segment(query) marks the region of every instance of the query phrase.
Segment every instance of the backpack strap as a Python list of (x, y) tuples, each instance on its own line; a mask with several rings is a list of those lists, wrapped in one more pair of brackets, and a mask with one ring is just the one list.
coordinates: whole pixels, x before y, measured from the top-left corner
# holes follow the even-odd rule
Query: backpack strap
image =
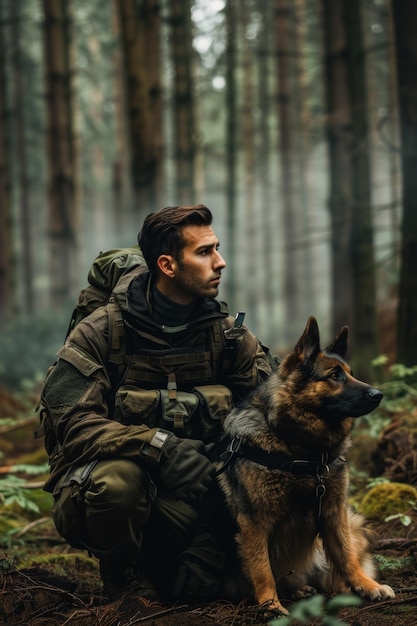
[(223, 370), (227, 372), (230, 371), (234, 363), (236, 357), (238, 346), (238, 338), (245, 334), (246, 329), (242, 327), (245, 316), (245, 312), (237, 312), (234, 323), (232, 327), (224, 331), (225, 342), (223, 354), (223, 361), (222, 366)]
[(122, 311), (114, 296), (111, 296), (106, 306), (109, 322), (108, 349), (107, 371), (113, 388), (115, 393), (117, 386), (120, 382), (125, 372), (127, 365), (127, 344), (126, 333)]
[(112, 295), (109, 300), (106, 306), (108, 311), (109, 319), (109, 336), (108, 340), (109, 352), (110, 357), (119, 355), (124, 347), (125, 348), (125, 337), (126, 339), (123, 316), (120, 306)]

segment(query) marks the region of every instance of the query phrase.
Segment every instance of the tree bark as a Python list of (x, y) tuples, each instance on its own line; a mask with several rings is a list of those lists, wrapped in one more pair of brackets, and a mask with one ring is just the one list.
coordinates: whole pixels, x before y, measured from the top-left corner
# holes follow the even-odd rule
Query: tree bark
[(193, 71), (194, 64), (193, 57), (191, 18), (191, 9), (190, 0), (170, 0), (172, 36), (172, 49), (174, 72), (173, 96), (174, 100), (174, 140), (176, 201), (180, 204), (195, 204), (196, 182), (197, 134), (196, 123), (196, 106), (194, 90)]
[[(0, 37), (0, 321), (1, 325), (11, 320), (14, 309), (14, 296), (12, 288), (13, 265), (12, 260), (12, 249), (11, 192), (10, 170), (8, 157), (11, 151), (9, 143), (7, 129), (9, 122), (6, 94), (8, 90), (6, 64), (6, 40)], [(0, 18), (5, 20), (5, 17), (0, 6)]]
[(30, 201), (30, 183), (28, 173), (28, 165), (26, 139), (26, 121), (22, 77), (25, 71), (22, 65), (21, 42), (21, 20), (19, 12), (21, 5), (10, 0), (10, 14), (12, 26), (12, 57), (14, 93), (13, 92), (16, 145), (16, 155), (18, 179), (20, 213), (19, 218), (20, 228), (22, 235), (22, 247), (20, 257), (20, 261), (23, 280), (22, 298), (23, 310), (30, 315), (34, 313), (35, 301), (33, 279), (34, 265), (32, 239), (32, 219)]
[(155, 165), (153, 182), (154, 194), (154, 205), (151, 210), (157, 210), (162, 207), (164, 195), (163, 154), (164, 153), (163, 136), (163, 111), (161, 77), (161, 67), (160, 34), (161, 26), (160, 5), (159, 0), (145, 0), (145, 7), (144, 11), (145, 17), (146, 52), (148, 72), (148, 94), (151, 117), (151, 127), (150, 131), (153, 145), (153, 152), (155, 156)]
[(155, 187), (157, 161), (155, 147), (152, 137), (151, 115), (149, 95), (145, 38), (145, 24), (143, 15), (139, 14), (135, 0), (119, 0), (117, 4), (121, 29), (126, 91), (127, 113), (129, 124), (130, 148), (132, 160), (131, 165), (131, 174), (133, 183), (135, 207), (139, 224), (144, 217), (156, 207), (157, 203)]
[(361, 0), (344, 0), (345, 21), (347, 33), (348, 72), (352, 129), (352, 144), (350, 148), (350, 158), (352, 169), (352, 195), (353, 221), (351, 249), (351, 259), (353, 270), (353, 301), (354, 322), (351, 330), (354, 349), (351, 362), (356, 373), (363, 378), (370, 379), (373, 373), (372, 361), (379, 353), (377, 337), (376, 292), (373, 228), (371, 197), (371, 169), (370, 156), (367, 91), (364, 50), (363, 46)]
[(417, 230), (417, 90), (416, 82), (417, 62), (417, 40), (415, 35), (417, 26), (417, 4), (411, 0), (403, 0), (399, 2), (392, 2), (396, 42), (397, 68), (400, 116), (401, 156), (403, 187), (403, 210), (401, 234), (400, 268), (397, 343), (398, 341), (397, 360), (407, 366), (416, 365), (417, 361)]
[(378, 354), (377, 338), (375, 278), (370, 188), (371, 180), (369, 156), (366, 87), (361, 32), (360, 3), (356, 0), (324, 0), (322, 4), (325, 36), (325, 77), (330, 176), (330, 195), (329, 204), (331, 220), (332, 282), (333, 329), (335, 333), (345, 324), (351, 328), (352, 361), (355, 370), (360, 377), (368, 378), (372, 375), (371, 360)]
[(351, 165), (349, 157), (350, 128), (350, 111), (346, 57), (347, 42), (344, 23), (343, 0), (323, 0), (322, 7), (324, 38), (324, 57), (326, 104), (327, 122), (326, 126), (329, 155), (329, 207), (331, 227), (331, 256), (332, 290), (331, 296), (332, 308), (332, 325), (334, 333), (344, 325), (352, 326), (354, 320), (353, 305), (353, 270), (350, 260), (352, 218), (351, 191)]
[(237, 196), (237, 104), (236, 64), (237, 60), (237, 15), (236, 0), (227, 0), (226, 7), (226, 147), (226, 199), (227, 221), (227, 249), (228, 257), (227, 280), (228, 303), (231, 311), (235, 311), (237, 304), (237, 287), (236, 256), (237, 252), (235, 243)]
[(74, 121), (73, 69), (71, 55), (71, 22), (70, 11), (71, 3), (67, 0), (43, 0), (44, 20), (45, 67), (46, 71), (48, 158), (49, 168), (49, 225), (48, 229), (49, 245), (49, 266), (51, 305), (56, 308), (61, 308), (74, 298), (74, 283), (78, 272), (77, 261), (78, 257), (77, 234), (79, 227), (79, 215), (76, 144)]
[(245, 225), (244, 236), (245, 241), (244, 246), (245, 252), (243, 264), (245, 280), (245, 291), (247, 298), (247, 313), (252, 325), (257, 326), (258, 308), (257, 304), (260, 296), (257, 272), (259, 264), (255, 262), (256, 252), (259, 247), (257, 222), (256, 217), (255, 192), (256, 163), (255, 156), (254, 97), (254, 75), (252, 47), (245, 35), (249, 22), (249, 9), (245, 1), (240, 11), (241, 18), (240, 26), (242, 49), (243, 91), (242, 124), (242, 143), (243, 155), (244, 215), (243, 221)]
[(281, 199), (284, 239), (284, 259), (283, 294), (285, 315), (284, 334), (284, 340), (289, 341), (298, 327), (299, 303), (297, 295), (299, 276), (298, 257), (296, 248), (297, 230), (297, 217), (294, 186), (295, 182), (295, 164), (294, 125), (293, 109), (294, 105), (294, 93), (291, 83), (291, 72), (295, 69), (290, 62), (290, 43), (291, 39), (290, 26), (291, 11), (287, 0), (275, 0), (275, 40), (277, 63), (278, 89), (277, 100), (279, 123), (279, 151), (281, 186)]

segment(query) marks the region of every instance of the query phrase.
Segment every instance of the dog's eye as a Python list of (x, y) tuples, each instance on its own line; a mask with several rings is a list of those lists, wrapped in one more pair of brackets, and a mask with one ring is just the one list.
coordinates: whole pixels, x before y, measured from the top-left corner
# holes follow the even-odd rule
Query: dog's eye
[(343, 377), (343, 375), (341, 371), (339, 370), (333, 370), (330, 374), (330, 378), (334, 380), (341, 380)]

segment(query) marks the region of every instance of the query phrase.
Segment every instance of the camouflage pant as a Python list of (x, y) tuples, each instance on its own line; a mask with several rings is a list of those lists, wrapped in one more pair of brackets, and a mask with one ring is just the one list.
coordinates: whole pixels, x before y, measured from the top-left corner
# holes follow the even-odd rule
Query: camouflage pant
[(72, 546), (86, 549), (99, 558), (104, 558), (120, 564), (138, 559), (143, 563), (147, 574), (151, 580), (156, 576), (159, 584), (167, 588), (171, 587), (177, 569), (179, 556), (190, 543), (192, 536), (197, 513), (189, 504), (167, 497), (160, 497), (147, 471), (128, 460), (106, 460), (98, 462), (86, 472), (84, 467), (76, 475), (70, 473), (61, 483), (55, 493), (53, 515), (57, 530)]

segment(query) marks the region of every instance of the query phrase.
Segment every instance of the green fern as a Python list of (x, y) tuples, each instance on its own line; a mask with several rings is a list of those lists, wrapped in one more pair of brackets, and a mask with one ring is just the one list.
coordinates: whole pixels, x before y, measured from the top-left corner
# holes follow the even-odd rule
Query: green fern
[(295, 623), (302, 623), (306, 624), (313, 620), (321, 619), (321, 626), (349, 626), (344, 622), (337, 618), (337, 612), (342, 608), (359, 606), (363, 603), (359, 597), (352, 594), (341, 594), (334, 597), (327, 602), (323, 595), (317, 595), (299, 601), (290, 608), (288, 616), (280, 617), (269, 622), (269, 626), (288, 626)]
[(40, 511), (38, 506), (31, 497), (31, 493), (29, 489), (25, 489), (26, 481), (16, 476), (11, 475), (4, 478), (0, 479), (0, 502), (6, 507), (12, 507), (16, 505), (23, 510), (30, 511), (34, 513), (39, 513)]

